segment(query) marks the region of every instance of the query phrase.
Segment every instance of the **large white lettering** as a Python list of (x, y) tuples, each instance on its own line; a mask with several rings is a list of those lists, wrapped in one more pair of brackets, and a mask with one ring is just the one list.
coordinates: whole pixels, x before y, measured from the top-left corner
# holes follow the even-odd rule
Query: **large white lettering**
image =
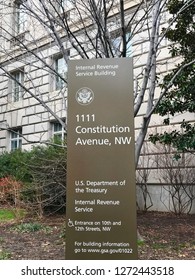
[(85, 145), (83, 146), (88, 145), (90, 146), (95, 145), (111, 145), (110, 141), (108, 140), (110, 139), (84, 139), (78, 138), (76, 141), (75, 145)]

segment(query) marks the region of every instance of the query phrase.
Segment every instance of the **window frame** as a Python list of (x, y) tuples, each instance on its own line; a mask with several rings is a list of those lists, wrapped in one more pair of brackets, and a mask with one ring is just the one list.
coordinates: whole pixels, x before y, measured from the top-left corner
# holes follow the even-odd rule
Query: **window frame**
[[(16, 128), (10, 129), (10, 151), (15, 151), (15, 150), (23, 148), (22, 147), (22, 127), (20, 127)], [(14, 142), (14, 146), (13, 144)]]
[(60, 13), (64, 13), (66, 10), (66, 12), (72, 8), (72, 2), (69, 0), (57, 0), (58, 8), (58, 9)]
[(22, 86), (20, 84), (24, 85), (24, 70), (17, 70), (11, 73), (11, 74), (13, 78), (11, 80), (11, 101), (14, 102), (18, 102), (22, 100), (23, 98), (24, 90)]
[[(122, 46), (123, 46), (122, 42), (122, 38), (120, 34), (120, 30), (116, 29), (118, 30), (112, 31), (111, 39), (112, 43), (112, 50), (115, 55), (119, 55), (119, 57), (122, 53)], [(131, 31), (129, 30), (127, 30), (125, 34), (126, 40), (126, 57), (132, 57), (132, 50), (131, 46), (132, 46), (130, 38), (131, 38)]]
[(20, 34), (25, 32), (26, 31), (27, 21), (27, 15), (23, 9), (21, 7), (24, 1), (25, 2), (27, 1), (25, 0), (16, 0), (14, 3), (14, 8), (13, 15), (14, 15), (13, 19), (14, 35), (16, 36)]
[(54, 140), (57, 139), (61, 141), (63, 143), (66, 137), (66, 132), (65, 130), (59, 122), (53, 122), (51, 123), (52, 127), (52, 138), (53, 136)]
[[(68, 68), (68, 66), (63, 56), (61, 55), (59, 55), (54, 58), (54, 68), (56, 72), (55, 76), (54, 89), (55, 91), (59, 91), (63, 89), (64, 88), (66, 83), (58, 76), (58, 73), (62, 76), (67, 80)], [(65, 65), (65, 69), (66, 71), (62, 72), (64, 71), (59, 71), (59, 69), (61, 70), (63, 65), (64, 67)], [(63, 62), (62, 66), (59, 66), (59, 62), (61, 59), (64, 63)], [(69, 56), (69, 51), (68, 54)]]

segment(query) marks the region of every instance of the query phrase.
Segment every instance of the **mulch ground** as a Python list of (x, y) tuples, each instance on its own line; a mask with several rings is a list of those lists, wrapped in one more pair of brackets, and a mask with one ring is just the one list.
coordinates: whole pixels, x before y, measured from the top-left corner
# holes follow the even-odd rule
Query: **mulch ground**
[[(145, 241), (139, 241), (138, 247), (139, 259), (161, 260), (166, 259), (180, 259), (184, 260), (195, 259), (195, 215), (184, 215), (178, 216), (168, 213), (147, 212), (149, 213), (138, 213), (138, 229), (144, 240)], [(0, 223), (0, 256), (4, 255), (6, 258), (14, 260), (61, 260), (65, 259), (63, 232), (65, 218), (62, 216), (53, 216), (37, 221), (32, 221), (40, 223), (44, 226), (41, 230), (33, 232), (22, 232), (16, 229), (16, 223), (12, 222)], [(31, 221), (22, 221), (25, 222), (33, 222)]]
[(140, 232), (144, 239), (144, 242), (139, 244), (139, 259), (164, 260), (172, 259), (179, 260), (195, 260), (195, 215), (183, 215), (177, 216), (173, 214), (167, 213), (149, 212), (145, 214), (138, 214), (138, 227)]

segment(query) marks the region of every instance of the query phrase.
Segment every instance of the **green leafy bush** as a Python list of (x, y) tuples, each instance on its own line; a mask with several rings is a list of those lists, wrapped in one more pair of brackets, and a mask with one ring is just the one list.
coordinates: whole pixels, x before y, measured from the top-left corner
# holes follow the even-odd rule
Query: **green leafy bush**
[[(0, 156), (0, 181), (5, 181), (5, 178), (12, 178), (13, 182), (17, 183), (17, 185), (23, 185), (20, 189), (20, 198), (26, 206), (40, 215), (49, 212), (50, 213), (62, 210), (65, 211), (66, 183), (66, 149), (64, 146), (57, 144), (58, 145), (40, 146), (36, 146), (30, 151), (23, 151), (19, 150), (9, 153), (5, 153)], [(14, 184), (9, 185), (10, 194), (13, 192)]]
[(24, 182), (30, 182), (32, 178), (31, 175), (30, 171), (27, 164), (30, 160), (31, 156), (31, 152), (18, 150), (9, 153), (7, 152), (3, 153), (0, 157), (0, 178), (8, 177), (10, 176), (14, 178), (17, 180)]
[(30, 190), (32, 195), (32, 192), (40, 215), (46, 212), (50, 213), (61, 210), (65, 211), (66, 183), (66, 149), (62, 147), (58, 146), (40, 147), (40, 146), (33, 149), (31, 153), (31, 161), (29, 164), (29, 168), (31, 172), (32, 179), (32, 183), (28, 189), (28, 193)]

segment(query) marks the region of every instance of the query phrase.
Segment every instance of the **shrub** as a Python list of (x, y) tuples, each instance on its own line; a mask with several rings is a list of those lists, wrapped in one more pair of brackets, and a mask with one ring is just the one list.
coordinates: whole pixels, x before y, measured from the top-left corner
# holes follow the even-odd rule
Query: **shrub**
[(7, 202), (11, 201), (15, 203), (21, 201), (26, 204), (27, 207), (35, 211), (41, 215), (47, 212), (51, 213), (62, 210), (65, 211), (66, 175), (66, 147), (59, 145), (52, 145), (50, 146), (39, 146), (35, 147), (30, 151), (23, 151), (19, 150), (9, 153), (5, 153), (0, 156), (0, 200)]
[(10, 176), (16, 180), (22, 182), (30, 182), (31, 180), (31, 174), (26, 163), (30, 161), (31, 153), (27, 151), (16, 150), (14, 151), (9, 153), (7, 152), (3, 153), (0, 157), (0, 178), (10, 177)]
[(20, 204), (20, 193), (23, 186), (22, 187), (22, 183), (16, 180), (10, 176), (2, 178), (0, 178), (0, 201), (3, 203), (14, 205), (16, 207), (18, 207)]
[(33, 180), (31, 186), (31, 193), (34, 193), (35, 202), (39, 210), (39, 214), (42, 214), (46, 212), (50, 213), (61, 210), (65, 210), (66, 176), (66, 149), (61, 147), (55, 146), (51, 146), (47, 147), (37, 147), (33, 149), (32, 153), (32, 157), (29, 166)]

